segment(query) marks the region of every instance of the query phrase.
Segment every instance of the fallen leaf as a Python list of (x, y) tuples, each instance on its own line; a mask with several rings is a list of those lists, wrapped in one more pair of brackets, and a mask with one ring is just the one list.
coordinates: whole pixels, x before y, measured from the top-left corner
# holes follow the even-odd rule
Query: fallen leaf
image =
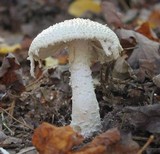
[(140, 59), (139, 62), (139, 67), (138, 71), (135, 71), (135, 75), (137, 76), (138, 81), (143, 82), (146, 80), (144, 79), (149, 79), (153, 80), (152, 79), (155, 75), (155, 71), (153, 71), (157, 68), (156, 67), (154, 60), (146, 59)]
[(123, 80), (130, 78), (132, 75), (133, 77), (133, 73), (132, 73), (133, 71), (125, 59), (127, 58), (127, 55), (124, 55), (120, 57), (116, 60), (112, 73), (112, 77), (115, 78), (117, 78)]
[(104, 17), (106, 20), (109, 26), (110, 25), (114, 25), (114, 27), (119, 28), (119, 27), (123, 27), (123, 24), (119, 15), (116, 10), (117, 10), (113, 2), (105, 1), (104, 0), (101, 4), (102, 10), (102, 14), (103, 12)]
[(42, 123), (36, 130), (35, 128), (34, 134), (32, 140), (33, 145), (36, 147), (40, 154), (65, 154), (72, 149), (73, 146), (78, 145), (82, 142), (83, 138), (81, 135), (79, 135), (75, 132), (73, 130), (70, 126), (58, 127), (52, 125), (47, 123)]
[(150, 26), (149, 22), (145, 22), (141, 24), (140, 27), (137, 28), (136, 31), (142, 34), (151, 40), (159, 42), (159, 40), (155, 34), (152, 30)]
[(100, 5), (97, 1), (91, 0), (86, 0), (88, 1), (84, 0), (75, 0), (74, 3), (73, 1), (69, 7), (68, 12), (72, 15), (78, 17), (82, 16), (85, 13), (89, 11), (95, 13), (100, 13)]
[(137, 154), (137, 152), (138, 152), (140, 148), (138, 144), (134, 141), (133, 142), (132, 136), (129, 132), (129, 134), (121, 133), (121, 138), (119, 142), (112, 146), (110, 152), (107, 154), (116, 154), (114, 153), (119, 154)]
[[(47, 123), (42, 123), (35, 131), (32, 140), (33, 145), (36, 147), (40, 154), (92, 154), (128, 154), (128, 153), (132, 154), (136, 154), (136, 153), (139, 149), (139, 148), (138, 144), (131, 139), (131, 137), (121, 136), (121, 134), (116, 127), (107, 131), (99, 135), (93, 139), (93, 141), (85, 145), (80, 147), (80, 145), (83, 141), (83, 137), (77, 133), (73, 131), (73, 130), (70, 126), (58, 127), (51, 125)], [(79, 149), (78, 146), (77, 149), (73, 150), (74, 146), (77, 146), (79, 145)]]
[(3, 84), (9, 89), (16, 91), (18, 93), (20, 93), (24, 91), (25, 89), (24, 82), (23, 84), (22, 72), (21, 67), (19, 63), (16, 59), (13, 54), (10, 53), (10, 54), (3, 59), (2, 66), (0, 68), (0, 83)]
[(58, 65), (58, 59), (50, 57), (46, 57), (48, 58), (45, 58), (45, 67), (48, 69), (52, 68), (56, 68)]
[(70, 154), (109, 154), (105, 152), (107, 151), (106, 150), (105, 146), (99, 145), (98, 146), (84, 149), (79, 151), (73, 152), (68, 153)]
[(114, 129), (111, 129), (103, 133), (96, 137), (95, 138), (90, 144), (89, 146), (92, 147), (94, 147), (98, 145), (105, 145), (106, 147), (112, 144), (114, 144), (118, 142), (119, 141), (121, 137), (120, 138), (120, 133), (117, 128), (112, 128)]
[(148, 131), (152, 133), (160, 133), (160, 104), (156, 104), (152, 105), (148, 105), (139, 107), (127, 107), (123, 110), (127, 113), (127, 121), (131, 124), (135, 126), (137, 128), (144, 131), (144, 130)]
[(121, 134), (117, 128), (113, 128), (101, 134), (94, 138), (92, 142), (85, 146), (80, 150), (72, 154), (135, 154), (137, 153), (139, 149), (139, 145), (131, 139), (131, 135), (127, 135)]
[(68, 63), (68, 55), (59, 55), (57, 56), (55, 57), (57, 58), (49, 57), (45, 58), (45, 66), (47, 69), (51, 68), (55, 68), (59, 65), (64, 65)]
[(10, 45), (3, 43), (1, 44), (0, 45), (0, 54), (4, 54), (12, 52), (14, 52), (19, 49), (21, 49), (21, 45), (19, 44)]
[(117, 29), (117, 33), (120, 39), (127, 39), (134, 38), (136, 40), (137, 44), (133, 50), (133, 51), (127, 60), (131, 67), (135, 70), (139, 69), (142, 61), (148, 61), (148, 60), (153, 63), (152, 65), (154, 66), (154, 70), (151, 71), (155, 72), (153, 74), (155, 75), (160, 73), (160, 58), (159, 49), (160, 43), (153, 41), (149, 39), (143, 35), (139, 33), (132, 30), (119, 29), (118, 31)]

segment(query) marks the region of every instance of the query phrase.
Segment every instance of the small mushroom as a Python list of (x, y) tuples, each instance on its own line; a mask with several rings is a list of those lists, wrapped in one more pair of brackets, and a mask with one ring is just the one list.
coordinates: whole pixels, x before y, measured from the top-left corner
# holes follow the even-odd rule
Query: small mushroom
[(94, 132), (100, 130), (101, 126), (101, 121), (99, 111), (99, 107), (98, 103), (94, 89), (93, 80), (91, 75), (91, 71), (90, 66), (92, 61), (100, 61), (102, 63), (108, 60), (112, 60), (118, 58), (119, 54), (122, 50), (122, 48), (119, 42), (118, 38), (114, 32), (105, 25), (92, 21), (88, 19), (83, 19), (78, 18), (74, 19), (68, 20), (54, 25), (44, 30), (33, 40), (29, 49), (29, 59), (31, 62), (31, 75), (34, 76), (34, 69), (35, 67), (34, 60), (38, 61), (41, 65), (41, 60), (53, 55), (57, 51), (65, 47), (68, 51), (69, 56), (70, 74), (71, 72), (70, 82), (72, 89), (72, 106), (71, 125), (76, 131), (80, 131), (82, 135), (86, 137), (90, 136)]

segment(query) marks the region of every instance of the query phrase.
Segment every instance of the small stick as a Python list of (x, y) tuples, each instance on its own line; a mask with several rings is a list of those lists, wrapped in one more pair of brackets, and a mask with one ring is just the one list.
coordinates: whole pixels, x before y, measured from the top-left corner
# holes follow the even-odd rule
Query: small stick
[(138, 48), (139, 47), (127, 47), (129, 48), (124, 48), (124, 50), (130, 50)]
[(0, 108), (2, 111), (3, 111), (13, 119), (17, 122), (23, 125), (32, 130), (34, 129), (28, 125), (24, 123), (23, 123), (15, 118), (4, 109), (1, 107)]
[(137, 154), (142, 154), (142, 152), (146, 150), (146, 149), (152, 141), (153, 141), (154, 137), (155, 136), (151, 135), (148, 140), (144, 145), (138, 152)]
[(4, 121), (4, 116), (2, 111), (1, 115), (2, 119), (2, 123), (5, 128), (7, 128), (7, 130), (12, 134), (10, 135), (14, 135), (14, 133), (7, 125)]
[(40, 82), (41, 78), (42, 80), (44, 76), (42, 74), (39, 78), (28, 85), (26, 86), (26, 90), (27, 92), (31, 90), (35, 89), (34, 86), (35, 85)]
[(133, 136), (132, 139), (138, 141), (145, 141), (145, 143), (148, 139), (149, 138), (138, 136)]
[[(9, 114), (13, 116), (14, 112), (15, 104), (15, 100), (13, 100), (11, 104), (10, 111), (9, 109)], [(11, 120), (12, 122), (12, 118), (11, 116)]]
[(34, 147), (29, 147), (25, 149), (23, 149), (19, 152), (16, 154), (22, 154), (29, 153), (31, 151), (35, 151), (37, 149)]

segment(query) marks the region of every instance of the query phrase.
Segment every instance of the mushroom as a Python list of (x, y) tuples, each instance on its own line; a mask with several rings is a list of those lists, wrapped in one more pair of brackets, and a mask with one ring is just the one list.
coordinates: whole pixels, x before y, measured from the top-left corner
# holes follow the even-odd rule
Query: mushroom
[(54, 25), (42, 31), (32, 42), (29, 49), (29, 58), (28, 58), (31, 62), (31, 75), (34, 76), (34, 69), (35, 67), (34, 60), (38, 61), (41, 67), (41, 60), (53, 55), (57, 51), (65, 47), (68, 51), (69, 56), (70, 74), (71, 72), (70, 82), (72, 89), (72, 106), (71, 125), (76, 131), (80, 131), (83, 136), (87, 137), (93, 134), (93, 132), (100, 130), (101, 126), (101, 122), (98, 102), (94, 91), (93, 78), (92, 80), (90, 65), (91, 67), (91, 62), (100, 60), (101, 64), (107, 60), (111, 60), (119, 58), (119, 53), (123, 50), (116, 35), (112, 30), (105, 25), (86, 19), (77, 18), (75, 19), (67, 20), (63, 22)]

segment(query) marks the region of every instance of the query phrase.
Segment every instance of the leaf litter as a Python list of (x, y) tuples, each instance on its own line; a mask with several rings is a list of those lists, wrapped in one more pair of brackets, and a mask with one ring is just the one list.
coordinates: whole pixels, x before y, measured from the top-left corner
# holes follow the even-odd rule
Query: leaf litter
[[(60, 127), (56, 127), (47, 123), (42, 123), (34, 132), (34, 134), (32, 140), (33, 144), (38, 150), (40, 154), (53, 154), (51, 153), (62, 154), (98, 154), (96, 153), (103, 154), (107, 154), (117, 153), (121, 154), (134, 153), (138, 152), (139, 148), (139, 145), (135, 142), (129, 138), (122, 136), (118, 130), (118, 129), (114, 128), (107, 131), (97, 136), (89, 143), (85, 145), (82, 145), (83, 137), (77, 133), (69, 126)], [(81, 146), (77, 146), (80, 145), (81, 143)]]
[[(71, 99), (72, 95), (69, 80), (70, 75), (67, 64), (68, 60), (66, 53), (62, 53), (53, 57), (58, 59), (59, 63), (58, 67), (46, 71), (36, 67), (36, 79), (31, 78), (29, 72), (30, 66), (27, 60), (27, 51), (31, 42), (35, 35), (48, 26), (66, 19), (73, 18), (68, 12), (68, 6), (72, 4), (72, 0), (64, 2), (55, 0), (48, 1), (40, 0), (28, 1), (24, 2), (19, 0), (6, 2), (2, 0), (0, 8), (0, 16), (2, 19), (0, 22), (0, 37), (2, 42), (10, 46), (20, 44), (19, 50), (13, 50), (12, 54), (7, 55), (1, 52), (0, 55), (0, 61), (1, 65), (0, 70), (0, 121), (0, 146), (11, 153), (36, 153), (33, 144), (39, 152), (45, 154), (53, 153), (84, 154), (107, 154), (118, 153), (116, 154), (140, 153), (144, 152), (148, 154), (159, 153), (160, 142), (159, 133), (160, 126), (159, 122), (160, 81), (159, 74), (160, 74), (159, 51), (160, 34), (159, 27), (159, 5), (158, 1), (151, 2), (141, 1), (122, 1), (103, 1), (101, 4), (101, 13), (84, 13), (83, 17), (107, 24), (116, 32), (124, 49), (121, 57), (114, 62), (102, 65), (95, 63), (92, 68), (95, 85), (95, 90), (100, 107), (100, 112), (103, 128), (99, 134), (94, 134), (90, 139), (84, 139), (69, 126), (71, 118)], [(13, 39), (7, 39), (17, 31), (21, 34), (21, 40), (18, 35), (14, 35)], [(153, 134), (154, 138), (148, 142)], [(45, 138), (50, 140), (45, 143)], [(9, 139), (4, 145), (7, 137)], [(10, 32), (6, 35), (5, 31)], [(42, 64), (46, 65), (45, 60)]]

